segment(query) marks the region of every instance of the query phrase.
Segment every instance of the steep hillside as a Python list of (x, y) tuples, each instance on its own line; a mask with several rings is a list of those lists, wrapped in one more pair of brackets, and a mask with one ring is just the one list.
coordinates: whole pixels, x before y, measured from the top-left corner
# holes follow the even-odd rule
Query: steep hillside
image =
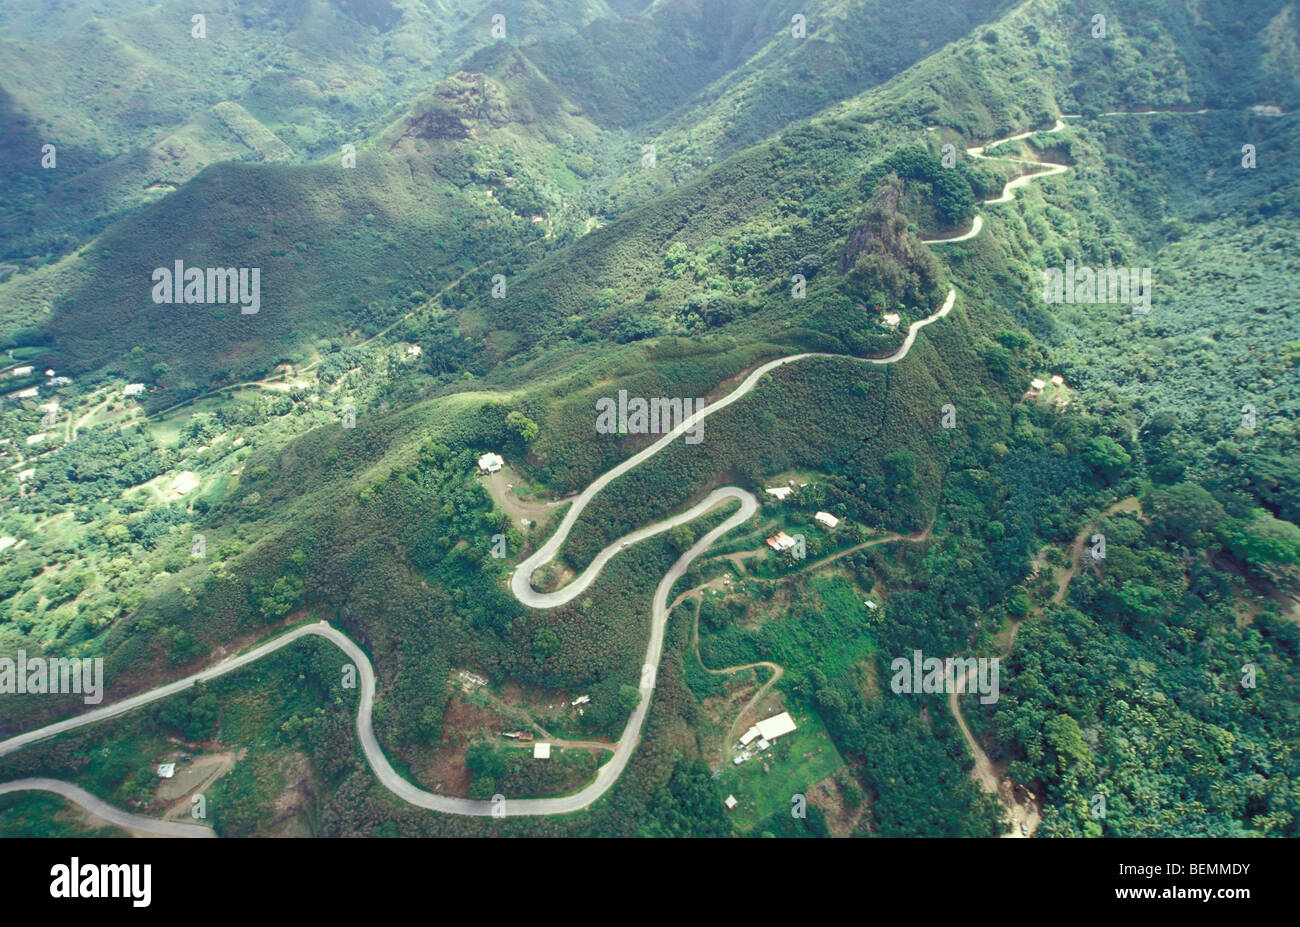
[[(499, 43), (476, 38), (490, 11), (473, 4), (308, 3), (286, 36), (316, 55), (346, 17), (350, 74), (386, 74), (362, 104), (353, 98), (347, 133), (358, 137), (356, 169), (342, 168), (335, 149), (345, 123), (274, 96), (265, 78), (232, 80), (229, 98), (174, 109), (196, 139), (225, 129), (289, 163), (213, 163), (120, 218), (104, 161), (49, 201), (85, 222), (66, 234), (80, 247), (41, 267), (27, 266), (0, 283), (0, 309), (15, 352), (7, 366), (38, 362), (76, 378), (47, 386), (38, 368), (11, 379), (40, 398), (5, 397), (0, 643), (105, 656), (112, 698), (191, 670), (284, 628), (327, 619), (373, 658), (380, 680), (376, 735), (411, 781), (437, 791), (449, 776), (487, 798), (508, 771), (463, 747), (506, 723), (447, 685), (459, 669), (480, 673), (512, 699), (593, 696), (566, 735), (616, 739), (637, 702), (649, 601), (671, 565), (726, 513), (718, 511), (622, 550), (574, 601), (550, 610), (510, 594), (511, 576), (553, 529), (570, 497), (657, 436), (602, 432), (596, 405), (622, 391), (641, 396), (717, 400), (763, 361), (806, 350), (833, 355), (771, 370), (752, 392), (708, 418), (699, 443), (678, 441), (604, 487), (583, 512), (558, 556), (537, 574), (538, 588), (562, 584), (627, 534), (731, 484), (764, 503), (756, 516), (694, 564), (670, 594), (711, 586), (672, 616), (643, 742), (618, 787), (588, 814), (499, 824), (508, 833), (729, 834), (708, 763), (737, 713), (734, 701), (767, 684), (799, 716), (859, 810), (841, 831), (855, 834), (992, 836), (1005, 804), (978, 789), (963, 728), (942, 698), (889, 699), (890, 658), (914, 650), (1005, 659), (1003, 703), (966, 709), (966, 722), (997, 768), (1040, 798), (1044, 835), (1296, 834), (1297, 500), (1297, 49), (1300, 23), (1290, 0), (970, 3), (959, 15), (918, 3), (913, 17), (884, 16), (882, 3), (827, 1), (808, 8), (808, 37), (792, 38), (790, 12), (764, 0), (731, 13), (727, 2), (505, 4), (507, 22), (525, 24)], [(282, 699), (264, 710), (284, 740), (329, 756), (320, 761), (322, 830), (331, 834), (486, 833), (495, 824), (437, 816), (401, 807), (375, 782), (316, 674), (316, 654), (267, 666), (312, 680), (281, 722)], [(182, 259), (187, 266), (260, 268), (260, 306), (155, 304), (150, 272)], [(125, 759), (97, 776), (82, 760), (119, 733), (142, 751), (140, 721), (56, 741), (0, 763), (6, 773), (95, 776), (95, 788), (132, 796)], [(1045, 278), (1065, 267), (1151, 271), (1150, 303), (1049, 298)], [(203, 727), (206, 693), (157, 707), (156, 728)], [(40, 139), (29, 85), (13, 96), (8, 125), (28, 145)], [(879, 365), (952, 289), (953, 311), (922, 330), (898, 364)], [(29, 698), (6, 720), (15, 729), (77, 706)], [(320, 137), (296, 146), (272, 113), (319, 120)], [(801, 533), (806, 562), (768, 554), (774, 532)], [(116, 55), (142, 54), (120, 18), (107, 29)], [(24, 42), (67, 40), (15, 13)], [(785, 833), (788, 804), (742, 831)], [(493, 483), (476, 472), (486, 450), (510, 468)], [(1258, 692), (1235, 682), (1242, 665), (1258, 666)], [(1105, 793), (1115, 812), (1106, 821), (1085, 810)], [(129, 107), (105, 115), (103, 133), (129, 123)], [(436, 33), (419, 37), (421, 17), (449, 16)], [(687, 793), (709, 813), (671, 812)], [(1082, 559), (1095, 529), (1107, 553)], [(1054, 166), (999, 197), (1007, 181)], [(23, 210), (36, 205), (44, 188), (24, 188)], [(87, 128), (87, 152), (112, 145)], [(795, 492), (783, 501), (762, 491), (778, 483)], [(122, 379), (150, 390), (128, 399)]]

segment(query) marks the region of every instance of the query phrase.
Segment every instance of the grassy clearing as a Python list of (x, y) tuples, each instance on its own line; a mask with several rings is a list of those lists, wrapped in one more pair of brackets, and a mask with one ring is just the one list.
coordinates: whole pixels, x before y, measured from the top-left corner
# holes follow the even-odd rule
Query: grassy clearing
[(740, 803), (729, 813), (738, 832), (749, 833), (779, 811), (791, 809), (792, 795), (805, 792), (846, 765), (818, 716), (811, 712), (798, 712), (795, 716), (800, 728), (777, 741), (759, 757), (737, 766), (728, 764), (719, 777), (720, 792), (733, 794)]

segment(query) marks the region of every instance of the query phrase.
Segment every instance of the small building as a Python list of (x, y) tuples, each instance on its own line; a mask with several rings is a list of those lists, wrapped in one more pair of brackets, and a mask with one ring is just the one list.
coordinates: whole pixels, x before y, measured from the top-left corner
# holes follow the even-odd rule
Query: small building
[(422, 348), (418, 345), (410, 345), (406, 350), (406, 354), (411, 357), (419, 357), (422, 353)]
[(159, 778), (168, 779), (172, 778), (174, 776), (175, 768), (175, 763), (165, 763), (167, 764), (162, 764), (157, 767), (157, 774)]
[(28, 365), (17, 367), (12, 369), (11, 374), (14, 377), (19, 377), (28, 376), (32, 374), (34, 370), (34, 366)]
[(743, 764), (748, 757), (744, 754), (737, 754), (733, 759), (733, 764), (737, 766)]
[(549, 759), (551, 754), (551, 743), (534, 743), (533, 756), (536, 759)]
[(764, 740), (772, 741), (797, 729), (797, 726), (787, 711), (758, 722), (755, 726)]
[(145, 387), (144, 383), (133, 383), (126, 386), (123, 391), (123, 395), (127, 397), (137, 396), (143, 394)]
[(790, 549), (796, 545), (796, 540), (788, 535), (784, 531), (780, 531), (771, 537), (766, 538), (766, 544), (775, 551), (780, 552)]
[(197, 474), (192, 471), (184, 471), (177, 476), (172, 485), (172, 491), (179, 495), (186, 495), (200, 485), (200, 479)]
[(829, 513), (822, 511), (815, 513), (815, 520), (828, 528), (834, 528), (839, 524), (839, 519)]
[(741, 746), (746, 746), (755, 739), (760, 736), (759, 731), (757, 727), (752, 727), (741, 736), (740, 740)]
[(1052, 375), (1050, 379), (1052, 384), (1059, 387), (1064, 385), (1064, 380), (1063, 376), (1059, 375)]
[(729, 794), (724, 800), (724, 806), (729, 810), (733, 809), (738, 803), (738, 801), (733, 794)]
[(46, 369), (43, 374), (47, 377), (54, 377), (56, 372), (52, 369)]
[(1036, 397), (1041, 396), (1046, 384), (1043, 380), (1036, 378), (1031, 381), (1029, 393), (1030, 397)]
[(901, 321), (901, 316), (897, 313), (887, 313), (881, 316), (880, 324), (892, 331), (897, 329)]
[(878, 608), (878, 604), (870, 600), (864, 600), (864, 604), (865, 604), (867, 608), (874, 611)]
[(773, 496), (779, 500), (784, 500), (794, 491), (788, 487), (775, 487), (773, 488), (766, 488), (765, 493)]
[(1251, 106), (1251, 112), (1255, 115), (1259, 116), (1276, 117), (1284, 114), (1280, 106), (1269, 104), (1256, 104)]
[(771, 745), (770, 741), (760, 738), (756, 745), (756, 749), (760, 752), (767, 750)]
[(570, 706), (575, 707), (589, 703), (591, 699), (589, 695), (582, 695), (572, 701)]
[(72, 381), (71, 378), (64, 376), (55, 376), (50, 380), (50, 384), (54, 386), (61, 386), (70, 385)]
[(472, 693), (474, 690), (487, 684), (487, 679), (477, 674), (467, 671), (462, 670), (458, 674), (461, 684), (462, 692), (466, 694)]
[(39, 387), (32, 387), (23, 389), (10, 394), (11, 398), (21, 399), (36, 398), (39, 394)]
[(488, 474), (499, 472), (503, 468), (504, 464), (503, 458), (499, 455), (494, 453), (486, 453), (478, 458), (478, 467), (481, 472)]
[(29, 469), (22, 470), (17, 473), (17, 478), (20, 483), (28, 481), (34, 476), (35, 468), (27, 468)]
[(42, 432), (43, 433), (37, 433), (27, 436), (25, 440), (28, 446), (34, 445), (42, 442), (46, 437), (46, 433)]

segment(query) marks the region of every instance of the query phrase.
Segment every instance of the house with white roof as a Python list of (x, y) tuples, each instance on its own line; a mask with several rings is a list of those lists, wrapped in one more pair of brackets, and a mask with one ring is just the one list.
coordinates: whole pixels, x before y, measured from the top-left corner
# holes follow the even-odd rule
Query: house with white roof
[(796, 730), (797, 726), (787, 711), (781, 713), (759, 722), (755, 725), (761, 737), (769, 742)]
[(499, 472), (503, 467), (504, 463), (503, 459), (500, 455), (493, 453), (486, 453), (478, 458), (478, 467), (481, 472), (489, 474)]

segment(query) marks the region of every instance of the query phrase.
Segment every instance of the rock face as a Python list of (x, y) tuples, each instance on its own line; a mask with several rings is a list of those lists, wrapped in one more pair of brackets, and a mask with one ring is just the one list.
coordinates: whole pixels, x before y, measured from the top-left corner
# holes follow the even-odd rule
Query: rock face
[(435, 87), (426, 107), (410, 119), (404, 138), (416, 138), (427, 141), (444, 140), (461, 140), (471, 136), (477, 123), (486, 122), (491, 128), (499, 128), (511, 122), (510, 108), (496, 86), (489, 85), (484, 75), (479, 73), (460, 71)]

